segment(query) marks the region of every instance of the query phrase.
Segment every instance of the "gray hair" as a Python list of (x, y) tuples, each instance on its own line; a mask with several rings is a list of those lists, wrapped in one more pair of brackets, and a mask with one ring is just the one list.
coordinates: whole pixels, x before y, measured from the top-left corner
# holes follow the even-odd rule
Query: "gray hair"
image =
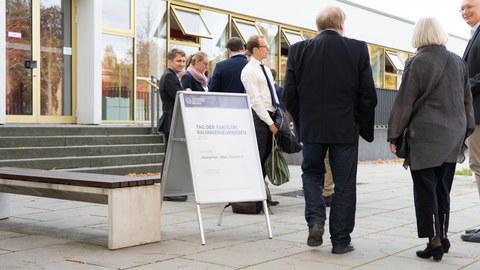
[(414, 31), (412, 39), (412, 45), (414, 48), (418, 48), (429, 45), (445, 45), (448, 40), (448, 35), (438, 20), (430, 16), (426, 16), (419, 19), (415, 25)]
[(346, 17), (346, 16), (342, 9), (338, 7), (334, 6), (329, 6), (322, 10), (318, 16), (317, 15), (316, 22), (317, 28), (320, 32), (327, 29), (333, 29), (337, 30), (341, 29), (342, 26), (345, 21)]

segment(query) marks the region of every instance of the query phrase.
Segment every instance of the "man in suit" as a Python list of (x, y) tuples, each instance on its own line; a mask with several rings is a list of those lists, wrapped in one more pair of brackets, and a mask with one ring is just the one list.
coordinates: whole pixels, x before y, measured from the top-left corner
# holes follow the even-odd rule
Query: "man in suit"
[[(469, 72), (469, 80), (472, 94), (473, 102), (475, 123), (476, 127), (474, 133), (469, 136), (467, 140), (470, 156), (469, 155), (470, 168), (474, 174), (480, 196), (480, 36), (479, 32), (480, 18), (480, 0), (462, 0), (460, 10), (462, 17), (467, 24), (472, 27), (471, 32), (471, 37), (468, 43), (465, 51), (463, 57), (467, 64)], [(467, 230), (466, 233), (461, 235), (461, 240), (472, 242), (480, 242), (480, 228), (476, 229)]]
[(325, 203), (322, 194), (326, 169), (324, 161), (327, 150), (329, 151), (330, 165), (335, 181), (334, 195), (331, 206), (329, 228), (333, 247), (331, 253), (342, 254), (353, 250), (350, 234), (354, 229), (356, 202), (356, 182), (359, 134), (369, 142), (373, 141), (374, 123), (374, 112), (377, 101), (367, 45), (365, 42), (343, 37), (345, 16), (344, 12), (339, 7), (328, 7), (321, 11), (316, 20), (319, 35), (312, 39), (296, 43), (289, 48), (285, 83), (284, 98), (287, 109), (293, 117), (298, 128), (303, 147), (302, 177), (305, 202), (305, 216), (309, 230), (307, 246), (320, 246), (323, 242), (323, 236), (326, 217)]
[(245, 89), (242, 83), (240, 78), (242, 70), (248, 62), (247, 58), (245, 54), (245, 48), (243, 43), (241, 39), (237, 37), (232, 37), (227, 43), (227, 47), (228, 53), (230, 58), (217, 63), (210, 83), (210, 92), (220, 92), (241, 93), (245, 93)]
[[(162, 107), (163, 113), (158, 122), (158, 131), (163, 133), (165, 145), (165, 152), (163, 164), (165, 164), (166, 151), (169, 140), (169, 136), (176, 94), (179, 91), (184, 91), (178, 75), (185, 69), (186, 57), (185, 52), (175, 48), (167, 52), (168, 69), (162, 74), (159, 84), (159, 91), (162, 103)], [(164, 197), (164, 200), (171, 201), (186, 201), (188, 196), (172, 196), (170, 197)]]

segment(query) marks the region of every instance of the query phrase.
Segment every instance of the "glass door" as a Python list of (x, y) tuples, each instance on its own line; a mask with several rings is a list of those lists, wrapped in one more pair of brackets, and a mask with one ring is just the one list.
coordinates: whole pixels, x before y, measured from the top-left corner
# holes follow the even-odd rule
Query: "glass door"
[(6, 0), (7, 61), (6, 104), (7, 122), (48, 123), (67, 123), (76, 122), (73, 114), (72, 67), (72, 0)]

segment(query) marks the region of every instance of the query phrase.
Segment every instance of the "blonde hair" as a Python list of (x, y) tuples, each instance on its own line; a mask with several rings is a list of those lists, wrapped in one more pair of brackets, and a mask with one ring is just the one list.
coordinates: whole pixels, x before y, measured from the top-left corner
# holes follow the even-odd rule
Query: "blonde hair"
[(431, 45), (445, 45), (448, 40), (448, 35), (441, 25), (439, 21), (434, 18), (429, 16), (425, 16), (420, 18), (415, 25), (412, 40), (412, 46), (415, 48), (420, 48), (424, 46)]
[(346, 17), (346, 16), (342, 9), (338, 7), (332, 6), (328, 7), (327, 7), (321, 11), (319, 15), (317, 16), (316, 21), (317, 28), (320, 32), (327, 29), (333, 29), (337, 30), (341, 29), (343, 24), (344, 24)]
[(202, 61), (209, 56), (205, 53), (206, 52), (200, 51), (196, 52), (196, 53), (189, 56), (186, 61), (186, 65), (187, 67), (191, 65), (196, 65), (194, 64), (198, 61)]

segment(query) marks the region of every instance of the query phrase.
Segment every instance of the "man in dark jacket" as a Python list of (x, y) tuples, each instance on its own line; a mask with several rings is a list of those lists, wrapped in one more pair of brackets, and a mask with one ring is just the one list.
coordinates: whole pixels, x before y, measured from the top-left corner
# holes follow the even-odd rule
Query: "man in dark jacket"
[[(469, 74), (469, 80), (472, 94), (474, 111), (475, 125), (475, 132), (467, 139), (469, 150), (469, 157), (470, 167), (474, 175), (480, 196), (480, 32), (480, 0), (465, 0), (462, 1), (460, 10), (462, 17), (468, 25), (472, 27), (471, 32), (471, 38), (468, 43), (464, 53), (463, 58), (467, 63)], [(467, 230), (466, 233), (461, 235), (462, 240), (472, 242), (480, 242), (480, 228), (477, 229)]]
[(330, 212), (330, 230), (333, 254), (342, 254), (353, 250), (350, 234), (354, 229), (356, 202), (356, 182), (359, 134), (369, 142), (373, 141), (374, 123), (374, 110), (377, 100), (370, 64), (370, 59), (366, 42), (343, 37), (345, 16), (344, 12), (339, 7), (326, 7), (317, 18), (317, 27), (320, 32), (315, 38), (294, 44), (290, 47), (287, 65), (284, 96), (287, 110), (291, 113), (298, 128), (303, 147), (302, 177), (305, 202), (305, 216), (309, 229), (307, 244), (311, 246), (320, 246), (323, 242), (324, 225), (326, 218), (325, 203), (322, 194), (324, 183), (325, 166), (324, 161), (327, 150), (329, 151), (331, 169), (334, 176), (335, 189)]
[[(183, 90), (178, 74), (185, 68), (186, 59), (185, 54), (182, 50), (174, 48), (167, 53), (168, 68), (162, 75), (159, 84), (159, 91), (162, 103), (162, 108), (163, 114), (158, 122), (158, 131), (164, 133), (165, 151), (164, 159), (162, 164), (165, 164), (166, 151), (169, 139), (170, 128), (172, 119), (175, 100), (177, 92)], [(164, 200), (171, 201), (186, 201), (188, 196), (175, 196), (173, 197), (164, 197)]]
[(245, 48), (243, 43), (241, 39), (237, 37), (232, 37), (227, 43), (227, 47), (230, 58), (222, 61), (216, 64), (214, 72), (211, 79), (209, 91), (212, 92), (220, 92), (241, 93), (245, 93), (245, 90), (240, 78), (242, 70), (248, 62), (247, 58), (245, 55)]

